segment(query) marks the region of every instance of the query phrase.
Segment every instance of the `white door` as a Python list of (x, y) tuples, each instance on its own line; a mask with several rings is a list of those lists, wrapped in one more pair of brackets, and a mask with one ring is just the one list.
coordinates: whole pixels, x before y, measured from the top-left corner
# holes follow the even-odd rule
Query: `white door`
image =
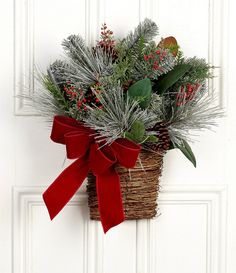
[[(0, 273), (167, 273), (236, 273), (236, 224), (235, 213), (236, 203), (235, 146), (236, 130), (236, 76), (234, 28), (236, 21), (235, 0), (115, 0), (111, 1), (101, 0), (16, 0), (14, 1), (1, 1), (0, 12), (0, 130)], [(159, 26), (161, 37), (172, 35), (176, 37), (186, 55), (204, 57), (212, 64), (220, 67), (215, 70), (217, 77), (210, 82), (211, 90), (219, 95), (218, 103), (226, 108), (226, 117), (222, 119), (216, 133), (203, 133), (199, 142), (193, 146), (198, 162), (196, 170), (178, 151), (169, 151), (165, 158), (161, 192), (159, 202), (161, 216), (153, 220), (132, 221), (124, 223), (112, 229), (104, 237), (100, 223), (88, 220), (85, 186), (57, 217), (51, 222), (41, 196), (46, 188), (62, 170), (65, 153), (64, 147), (51, 142), (49, 138), (50, 129), (34, 112), (29, 113), (24, 102), (17, 100), (15, 96), (21, 94), (24, 89), (34, 93), (34, 65), (39, 66), (43, 71), (51, 61), (61, 57), (62, 51), (60, 44), (62, 39), (73, 33), (81, 33), (89, 43), (96, 41), (101, 23), (106, 22), (116, 35), (121, 37), (146, 17), (153, 19)]]

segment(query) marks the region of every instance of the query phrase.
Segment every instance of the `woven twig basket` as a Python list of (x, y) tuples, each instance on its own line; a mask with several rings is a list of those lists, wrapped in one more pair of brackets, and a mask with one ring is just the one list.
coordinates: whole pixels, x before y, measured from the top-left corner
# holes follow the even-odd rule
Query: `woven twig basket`
[[(149, 219), (154, 217), (157, 213), (157, 200), (159, 189), (159, 177), (161, 176), (163, 161), (163, 155), (159, 155), (159, 154), (142, 150), (136, 163), (135, 167), (129, 170), (119, 165), (117, 165), (116, 169), (120, 177), (120, 181), (122, 196), (123, 205), (125, 217), (126, 220), (143, 219)], [(99, 220), (98, 202), (97, 198), (96, 189), (96, 184), (94, 175), (91, 172), (88, 176), (87, 192), (88, 194), (88, 203), (90, 210), (90, 218), (93, 220)]]

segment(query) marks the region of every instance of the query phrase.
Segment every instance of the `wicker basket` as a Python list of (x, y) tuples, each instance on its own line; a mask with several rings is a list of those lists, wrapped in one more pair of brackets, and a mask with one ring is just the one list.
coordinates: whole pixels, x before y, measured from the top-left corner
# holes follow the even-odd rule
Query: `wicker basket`
[[(155, 153), (142, 150), (134, 168), (129, 170), (125, 168), (118, 165), (116, 168), (119, 174), (120, 178), (120, 182), (122, 194), (123, 206), (126, 220), (139, 219), (147, 219), (152, 218), (156, 215), (157, 211), (157, 200), (159, 188), (159, 177), (161, 176), (163, 161), (163, 156)], [(87, 193), (88, 191), (88, 203), (90, 210), (90, 218), (93, 220), (99, 220), (98, 202), (97, 198), (95, 178), (91, 172), (88, 176)]]

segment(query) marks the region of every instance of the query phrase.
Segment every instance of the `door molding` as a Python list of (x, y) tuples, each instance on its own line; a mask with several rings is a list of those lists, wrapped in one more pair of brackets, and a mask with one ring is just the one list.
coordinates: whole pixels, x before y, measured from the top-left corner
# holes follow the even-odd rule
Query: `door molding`
[[(226, 253), (226, 211), (227, 205), (226, 201), (227, 187), (223, 185), (177, 185), (173, 186), (163, 186), (157, 203), (162, 206), (173, 206), (177, 205), (186, 206), (192, 205), (203, 206), (206, 211), (207, 218), (206, 221), (206, 248), (203, 250), (206, 255), (206, 269), (203, 273), (215, 273), (226, 272), (226, 263), (225, 259)], [(46, 210), (42, 197), (45, 187), (13, 187), (13, 273), (26, 273), (31, 272), (32, 261), (31, 242), (32, 238), (31, 234), (32, 226), (32, 211), (35, 206), (39, 206)], [(154, 273), (158, 272), (158, 261), (156, 249), (158, 243), (157, 238), (158, 217), (152, 220), (142, 220), (136, 221), (136, 243), (137, 247), (136, 254), (136, 272), (149, 273)], [(104, 251), (104, 237), (98, 222), (85, 219), (83, 227), (80, 227), (80, 232), (83, 232), (84, 239), (83, 246), (83, 273), (106, 273), (103, 271)], [(67, 206), (87, 206), (87, 197), (85, 193), (77, 193)]]

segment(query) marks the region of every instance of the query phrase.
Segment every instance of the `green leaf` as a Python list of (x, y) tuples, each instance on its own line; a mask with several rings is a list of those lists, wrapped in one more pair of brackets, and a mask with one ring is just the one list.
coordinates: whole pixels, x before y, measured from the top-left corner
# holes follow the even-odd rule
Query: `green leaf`
[(133, 140), (133, 135), (129, 132), (126, 131), (124, 134), (124, 137), (132, 141), (136, 142), (134, 138)]
[(181, 151), (191, 162), (194, 166), (196, 169), (196, 159), (193, 152), (192, 151), (192, 150), (188, 143), (184, 140), (182, 140), (182, 144), (180, 145), (176, 145)]
[(145, 127), (143, 123), (144, 122), (139, 121), (135, 121), (132, 126), (130, 132), (126, 132), (124, 133), (124, 137), (125, 137), (138, 143), (141, 143), (143, 141), (145, 134)]
[(138, 142), (142, 142), (143, 138), (144, 138), (145, 131), (145, 127), (143, 123), (144, 122), (139, 121), (135, 121), (132, 126), (131, 129), (131, 133), (134, 139)]
[(170, 145), (168, 150), (171, 150), (176, 148), (176, 144), (175, 146), (172, 141), (170, 141)]
[(150, 103), (151, 97), (152, 86), (151, 82), (149, 78), (146, 78), (139, 81), (138, 81), (131, 86), (130, 87), (128, 90), (128, 96), (132, 98), (140, 101), (139, 104), (142, 109), (144, 109), (148, 107)]
[(178, 81), (191, 67), (190, 65), (186, 64), (180, 64), (178, 65), (177, 65), (169, 72), (162, 77), (160, 78), (162, 79), (158, 80), (155, 86), (155, 90), (156, 89), (158, 94), (162, 95), (164, 92)]
[(158, 141), (158, 137), (157, 137), (154, 135), (150, 135), (146, 137), (148, 138), (145, 139), (145, 142), (157, 142)]

